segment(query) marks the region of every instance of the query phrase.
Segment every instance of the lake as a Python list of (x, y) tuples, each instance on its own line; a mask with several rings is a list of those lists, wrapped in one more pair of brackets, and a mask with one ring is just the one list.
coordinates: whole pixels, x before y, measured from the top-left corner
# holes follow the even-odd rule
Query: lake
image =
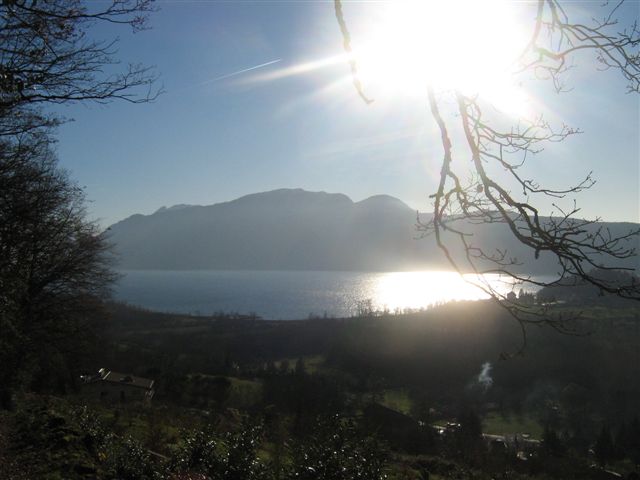
[[(266, 319), (304, 319), (311, 315), (343, 317), (355, 314), (359, 307), (370, 304), (373, 309), (395, 312), (410, 309), (421, 309), (452, 300), (476, 300), (488, 297), (480, 289), (466, 282), (457, 273), (432, 271), (410, 272), (356, 272), (322, 271), (129, 271), (119, 272), (123, 275), (117, 285), (114, 294), (116, 300), (158, 311), (207, 315), (218, 312), (249, 314), (254, 313)], [(493, 285), (505, 292), (511, 290), (511, 283), (495, 275), (490, 279)], [(472, 281), (474, 276), (465, 276)]]

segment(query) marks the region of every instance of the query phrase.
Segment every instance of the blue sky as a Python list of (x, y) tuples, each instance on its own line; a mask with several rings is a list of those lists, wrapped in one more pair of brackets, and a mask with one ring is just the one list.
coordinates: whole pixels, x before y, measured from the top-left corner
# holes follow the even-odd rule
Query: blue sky
[[(133, 35), (120, 29), (120, 58), (124, 62), (143, 62), (157, 67), (166, 92), (153, 104), (77, 105), (63, 108), (61, 113), (75, 120), (60, 128), (58, 150), (61, 164), (86, 189), (91, 216), (106, 226), (134, 213), (150, 213), (166, 204), (216, 204), (245, 194), (285, 187), (345, 193), (356, 201), (380, 193), (390, 194), (425, 212), (430, 208), (428, 196), (435, 190), (441, 155), (439, 140), (425, 97), (379, 97), (368, 107), (358, 98), (348, 81), (335, 84), (348, 76), (349, 66), (343, 61), (303, 74), (267, 81), (254, 81), (256, 76), (342, 54), (342, 41), (331, 2), (308, 1), (254, 2), (175, 1), (159, 3), (160, 10), (151, 17), (152, 30)], [(557, 120), (581, 128), (585, 133), (564, 143), (552, 145), (528, 164), (531, 173), (541, 182), (556, 187), (567, 186), (593, 170), (597, 185), (577, 198), (583, 216), (622, 221), (640, 221), (639, 155), (640, 110), (638, 96), (625, 95), (623, 81), (613, 72), (598, 72), (587, 60), (586, 65), (571, 72), (567, 80), (574, 91), (559, 96), (538, 85), (535, 92), (551, 107)], [(275, 60), (279, 62), (243, 74), (216, 80), (231, 73)], [(115, 30), (99, 26), (94, 35), (110, 39)], [(362, 6), (347, 4), (344, 11), (353, 18)], [(636, 2), (623, 14), (638, 17)]]

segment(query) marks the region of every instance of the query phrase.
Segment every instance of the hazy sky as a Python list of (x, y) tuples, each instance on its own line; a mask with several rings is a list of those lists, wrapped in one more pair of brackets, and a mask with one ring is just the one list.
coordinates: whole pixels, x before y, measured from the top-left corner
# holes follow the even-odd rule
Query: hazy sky
[[(213, 204), (251, 193), (286, 187), (345, 193), (356, 201), (381, 192), (396, 196), (418, 210), (430, 210), (429, 195), (435, 191), (441, 156), (440, 141), (426, 105), (426, 95), (399, 95), (380, 93), (368, 107), (357, 96), (349, 80), (349, 66), (345, 61), (314, 63), (344, 53), (332, 2), (308, 1), (215, 2), (203, 1), (159, 2), (160, 11), (151, 17), (152, 30), (134, 35), (120, 29), (120, 60), (156, 65), (166, 92), (154, 104), (132, 105), (123, 103), (63, 108), (63, 114), (76, 120), (60, 128), (58, 150), (61, 163), (86, 190), (92, 215), (107, 225), (134, 213), (149, 213), (166, 204)], [(566, 81), (574, 90), (561, 96), (536, 85), (536, 94), (557, 121), (581, 128), (585, 133), (562, 144), (553, 144), (527, 164), (531, 175), (553, 187), (567, 186), (592, 171), (598, 183), (589, 191), (577, 197), (583, 216), (639, 222), (639, 150), (640, 112), (638, 96), (626, 95), (623, 81), (613, 72), (599, 72), (589, 63), (571, 72)], [(346, 4), (345, 12), (353, 20), (354, 38), (366, 30), (365, 22), (358, 22), (360, 5)], [(623, 13), (627, 20), (638, 17), (638, 2), (632, 2)], [(301, 64), (318, 67), (296, 75), (283, 75)], [(114, 31), (102, 26), (94, 33), (108, 39)], [(230, 74), (271, 62), (263, 67), (235, 75)]]

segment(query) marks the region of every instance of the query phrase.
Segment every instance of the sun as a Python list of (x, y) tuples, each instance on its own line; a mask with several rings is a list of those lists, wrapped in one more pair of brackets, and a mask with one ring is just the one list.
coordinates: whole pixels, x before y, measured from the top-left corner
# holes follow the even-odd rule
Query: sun
[(361, 81), (370, 91), (383, 96), (391, 95), (424, 96), (427, 85), (440, 89), (455, 89), (469, 95), (480, 95), (498, 107), (510, 109), (518, 106), (523, 100), (513, 77), (518, 58), (528, 41), (526, 34), (513, 3), (499, 0), (439, 1), (396, 0), (392, 2), (371, 3), (361, 25), (352, 36), (354, 51)]
[[(534, 109), (533, 100), (516, 80), (516, 73), (520, 67), (519, 60), (526, 47), (532, 33), (530, 29), (536, 14), (533, 3), (502, 0), (382, 0), (351, 3), (347, 21), (350, 32), (351, 52), (291, 65), (250, 76), (243, 81), (250, 83), (279, 80), (283, 78), (311, 73), (323, 69), (356, 61), (359, 83), (363, 85), (367, 97), (392, 100), (398, 98), (425, 99), (428, 86), (440, 91), (457, 91), (468, 96), (477, 96), (500, 111), (513, 117), (529, 118)], [(351, 71), (347, 77), (337, 79), (327, 90), (333, 94), (336, 87), (351, 89)]]

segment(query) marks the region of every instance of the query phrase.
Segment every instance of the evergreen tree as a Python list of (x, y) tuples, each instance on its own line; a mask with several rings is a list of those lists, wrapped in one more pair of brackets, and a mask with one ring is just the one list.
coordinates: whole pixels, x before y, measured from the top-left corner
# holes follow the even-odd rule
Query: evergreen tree
[(610, 430), (606, 425), (603, 426), (597, 439), (594, 448), (595, 455), (600, 464), (603, 466), (605, 465), (613, 459), (615, 454), (613, 442)]
[(564, 452), (564, 446), (556, 431), (551, 428), (547, 425), (544, 429), (542, 441), (542, 446), (545, 452), (553, 456), (561, 456)]

